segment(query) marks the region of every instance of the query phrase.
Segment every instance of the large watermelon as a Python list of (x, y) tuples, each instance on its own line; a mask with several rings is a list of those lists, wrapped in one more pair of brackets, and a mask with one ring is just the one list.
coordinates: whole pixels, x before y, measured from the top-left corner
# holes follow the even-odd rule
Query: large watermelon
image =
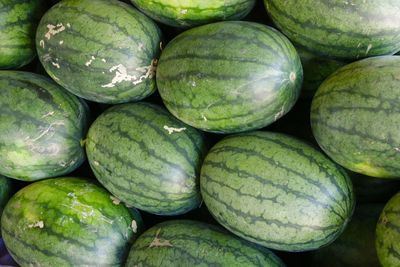
[(45, 0), (0, 0), (0, 69), (17, 68), (27, 64), (36, 56), (35, 45), (35, 36), (36, 28), (41, 16), (45, 10)]
[(128, 250), (136, 235), (138, 219), (134, 217), (124, 205), (116, 203), (108, 192), (91, 181), (86, 179), (70, 177), (66, 178), (57, 178), (36, 182), (22, 189), (13, 196), (5, 208), (1, 221), (1, 230), (7, 248), (14, 259), (22, 266), (122, 266), (126, 258)]
[[(11, 196), (12, 185), (11, 180), (5, 177), (0, 175), (0, 217), (2, 213), (4, 208), (8, 201)], [(0, 236), (1, 238), (1, 234), (0, 232)], [(0, 225), (1, 227), (1, 222)]]
[(39, 24), (36, 36), (36, 44), (40, 60), (48, 73), (55, 81), (76, 95), (96, 102), (117, 103), (138, 100), (146, 97), (155, 91), (155, 71), (160, 45), (161, 33), (155, 23), (129, 5), (116, 0), (65, 0), (55, 5), (44, 15)]
[(256, 1), (254, 0), (201, 0), (203, 1), (193, 0), (176, 1), (166, 0), (155, 0), (151, 1), (145, 0), (130, 0), (134, 5), (143, 12), (155, 20), (175, 27), (190, 27), (219, 20), (232, 20), (241, 19), (249, 13), (253, 7)]
[(220, 22), (197, 27), (182, 33), (169, 43), (162, 53), (157, 72), (157, 83), (160, 94), (166, 106), (172, 114), (187, 124), (206, 131), (222, 133), (240, 132), (263, 127), (277, 120), (290, 110), (299, 96), (302, 79), (302, 68), (300, 60), (294, 47), (282, 34), (270, 27), (256, 23), (234, 21), (236, 22)]
[(348, 65), (338, 70), (321, 85), (313, 99), (311, 111), (311, 123), (314, 136), (321, 147), (333, 160), (352, 171), (375, 177), (400, 178), (400, 89), (400, 81), (399, 77), (400, 67), (400, 56), (383, 56), (362, 60)]
[(377, 225), (376, 232), (376, 245), (378, 256), (380, 262), (383, 267), (391, 267), (400, 266), (400, 193), (398, 193), (386, 204), (384, 209), (381, 214)]
[(400, 50), (400, 18), (399, 14), (400, 6), (400, 1), (387, 0), (373, 1), (358, 0), (346, 1), (318, 0), (286, 1), (288, 0), (264, 0), (267, 11), (274, 22), (293, 42), (315, 53), (326, 56), (340, 58), (355, 59), (379, 55), (394, 54)]
[(184, 213), (199, 206), (201, 200), (198, 180), (205, 147), (203, 135), (195, 129), (180, 122), (162, 108), (153, 104), (141, 102), (120, 105), (112, 107), (102, 114), (92, 125), (87, 136), (86, 149), (90, 165), (99, 181), (118, 198), (129, 206), (133, 206), (151, 213), (163, 215), (174, 215)]
[(309, 145), (292, 137), (282, 134), (267, 132), (250, 132), (231, 136), (225, 138), (214, 146), (206, 157), (201, 170), (200, 182), (202, 195), (205, 203), (210, 211), (219, 223), (240, 237), (273, 249), (288, 251), (303, 251), (316, 249), (333, 241), (341, 234), (351, 217), (354, 207), (354, 199), (352, 185), (346, 173), (321, 153)]
[(86, 132), (88, 111), (86, 104), (73, 95), (69, 93), (49, 79), (32, 73), (13, 71), (0, 71), (0, 174), (17, 179), (29, 181), (62, 175), (70, 172), (77, 168), (84, 160), (85, 156), (82, 140)]
[(247, 266), (272, 267), (285, 266), (270, 250), (260, 248), (252, 244), (231, 235), (219, 227), (195, 221), (183, 220), (174, 220), (161, 223), (156, 225), (142, 234), (136, 241), (132, 247), (127, 260), (126, 267), (143, 266), (223, 266), (229, 267), (236, 266)]

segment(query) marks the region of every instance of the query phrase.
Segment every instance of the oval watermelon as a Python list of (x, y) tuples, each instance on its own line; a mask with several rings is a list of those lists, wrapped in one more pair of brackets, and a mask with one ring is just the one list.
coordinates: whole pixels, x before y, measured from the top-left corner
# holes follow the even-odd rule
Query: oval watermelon
[(14, 259), (22, 266), (122, 266), (126, 258), (128, 250), (134, 239), (138, 219), (133, 217), (128, 208), (122, 205), (115, 204), (107, 191), (89, 180), (71, 177), (50, 179), (36, 182), (22, 189), (13, 196), (5, 208), (1, 221), (1, 230), (7, 248)]
[(52, 7), (42, 18), (36, 34), (36, 42), (39, 58), (49, 75), (58, 83), (71, 92), (83, 98), (97, 102), (110, 103), (117, 103), (140, 100), (155, 92), (155, 71), (160, 45), (161, 33), (155, 23), (129, 5), (116, 0), (65, 0)]
[(376, 228), (376, 245), (378, 257), (380, 262), (383, 267), (387, 267), (400, 266), (400, 193), (398, 193), (394, 196), (393, 196), (385, 206), (380, 216), (379, 221)]
[(205, 0), (201, 1), (195, 0), (173, 1), (167, 0), (155, 0), (151, 1), (143, 0), (130, 0), (134, 5), (144, 13), (155, 20), (174, 27), (190, 27), (219, 20), (238, 20), (246, 16), (254, 6), (256, 1), (252, 0)]
[(264, 0), (267, 11), (274, 22), (282, 31), (287, 36), (295, 43), (317, 54), (330, 57), (348, 59), (355, 59), (380, 55), (394, 54), (400, 50), (400, 17), (398, 13), (400, 8), (400, 1), (385, 0), (375, 1), (364, 1), (358, 0), (354, 1), (308, 0), (299, 1), (276, 0)]
[(36, 28), (41, 16), (45, 10), (45, 0), (2, 0), (0, 3), (0, 69), (18, 68), (31, 62), (36, 55), (35, 46), (35, 36)]
[(88, 115), (88, 108), (86, 104), (73, 95), (69, 93), (49, 79), (32, 73), (13, 71), (0, 71), (0, 174), (13, 178), (28, 181), (63, 175), (76, 169), (85, 159), (85, 154), (81, 142), (86, 132)]
[(182, 220), (173, 220), (164, 222), (156, 225), (145, 232), (136, 240), (130, 251), (126, 265), (127, 267), (142, 266), (198, 266), (202, 265), (207, 266), (256, 266), (273, 267), (284, 266), (283, 262), (270, 251), (259, 247), (231, 235), (219, 227), (196, 221)]
[(157, 83), (160, 94), (166, 106), (172, 114), (187, 124), (205, 131), (224, 133), (240, 132), (263, 127), (277, 120), (290, 110), (298, 98), (300, 91), (302, 79), (302, 68), (300, 60), (295, 49), (287, 39), (279, 32), (267, 26), (256, 23), (234, 21), (236, 22), (220, 22), (197, 27), (182, 33), (169, 43), (161, 55), (157, 73)]
[(111, 192), (129, 206), (133, 206), (145, 211), (161, 215), (171, 215), (182, 214), (199, 206), (201, 200), (198, 181), (201, 163), (205, 149), (205, 143), (203, 135), (195, 129), (180, 122), (162, 108), (153, 104), (141, 102), (120, 105), (112, 107), (102, 114), (91, 126), (87, 135), (86, 150), (90, 165), (97, 179)]
[(269, 132), (251, 132), (231, 136), (225, 138), (214, 146), (206, 157), (201, 170), (200, 186), (202, 195), (205, 203), (216, 220), (233, 233), (245, 239), (273, 249), (288, 251), (303, 251), (316, 249), (332, 242), (341, 234), (350, 219), (355, 205), (351, 181), (343, 170), (337, 166), (321, 153), (307, 144), (287, 135)]
[(321, 148), (336, 162), (352, 171), (379, 178), (400, 178), (400, 125), (399, 120), (400, 108), (400, 79), (398, 78), (400, 70), (400, 56), (383, 56), (362, 60), (348, 65), (338, 70), (321, 85), (313, 99), (311, 111), (311, 124), (314, 135)]

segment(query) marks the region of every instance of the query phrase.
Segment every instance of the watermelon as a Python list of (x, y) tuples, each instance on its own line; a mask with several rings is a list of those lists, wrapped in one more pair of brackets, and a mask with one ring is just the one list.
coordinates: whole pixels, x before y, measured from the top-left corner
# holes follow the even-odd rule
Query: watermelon
[(318, 88), (326, 78), (338, 69), (346, 64), (345, 62), (316, 55), (307, 51), (307, 50), (301, 48), (297, 48), (302, 64), (304, 72), (304, 79), (301, 93), (301, 97), (309, 99), (313, 97)]
[(312, 267), (379, 267), (379, 263), (375, 246), (375, 228), (384, 205), (382, 204), (364, 204), (356, 207), (353, 217), (345, 231), (343, 233), (335, 242), (328, 246), (312, 252), (312, 261), (306, 265)]
[[(8, 201), (11, 196), (12, 185), (11, 180), (5, 177), (0, 175), (0, 217), (2, 213), (4, 208)], [(1, 223), (0, 221), (0, 225), (1, 227)], [(0, 232), (0, 236), (1, 238), (1, 234)]]
[(137, 220), (124, 205), (115, 203), (109, 193), (91, 180), (71, 177), (63, 177), (39, 181), (24, 187), (11, 198), (4, 211), (1, 221), (1, 230), (7, 248), (14, 259), (22, 266), (122, 266), (132, 243), (137, 234)]
[(354, 196), (351, 182), (344, 170), (336, 165), (320, 152), (309, 145), (293, 137), (278, 133), (255, 131), (226, 137), (212, 148), (205, 159), (201, 171), (200, 186), (204, 202), (217, 221), (233, 233), (245, 239), (272, 249), (295, 252), (317, 249), (334, 241), (343, 231), (351, 217), (354, 207)]
[(176, 27), (191, 27), (219, 20), (238, 20), (246, 16), (251, 10), (254, 7), (256, 0), (209, 0), (203, 1), (187, 0), (181, 1), (159, 0), (150, 1), (144, 0), (130, 0), (137, 8), (150, 17), (155, 20), (168, 25)]
[(36, 55), (35, 46), (35, 36), (36, 28), (41, 16), (45, 10), (44, 8), (45, 0), (0, 0), (0, 7), (0, 69), (18, 68), (27, 64), (33, 60)]
[(143, 266), (230, 266), (258, 266), (273, 267), (284, 266), (280, 259), (267, 249), (262, 249), (247, 242), (231, 235), (219, 227), (200, 222), (188, 220), (174, 220), (161, 223), (154, 226), (142, 234), (135, 242), (130, 251), (126, 265), (126, 267)]
[(89, 130), (86, 142), (86, 151), (90, 165), (97, 179), (112, 193), (119, 199), (127, 204), (148, 212), (160, 215), (173, 215), (182, 214), (199, 206), (201, 201), (198, 178), (203, 157), (206, 148), (204, 137), (199, 131), (178, 121), (164, 109), (154, 104), (140, 102), (119, 105), (112, 107), (98, 117)]
[(47, 72), (56, 82), (71, 92), (81, 97), (92, 101), (106, 103), (117, 103), (140, 100), (155, 92), (155, 72), (162, 34), (155, 23), (129, 5), (116, 0), (65, 0), (55, 5), (44, 15), (39, 24), (36, 36), (36, 44), (39, 58)]
[(385, 206), (380, 216), (379, 221), (376, 228), (376, 246), (378, 257), (382, 267), (400, 266), (400, 193), (398, 193), (394, 196), (393, 196)]
[(296, 44), (314, 53), (324, 56), (346, 59), (356, 59), (380, 55), (394, 54), (400, 50), (400, 17), (398, 13), (400, 6), (400, 1), (387, 0), (375, 1), (364, 1), (358, 0), (354, 1), (308, 0), (303, 1), (271, 0), (264, 0), (266, 8), (271, 18), (278, 28)]
[(341, 165), (355, 172), (374, 177), (383, 178), (400, 178), (400, 126), (399, 122), (400, 90), (400, 81), (398, 77), (400, 70), (400, 56), (381, 56), (362, 60), (345, 66), (334, 73), (321, 85), (313, 99), (311, 110), (311, 124), (314, 135), (321, 148), (335, 161)]
[(179, 35), (168, 44), (161, 55), (157, 72), (157, 85), (163, 101), (170, 112), (185, 123), (202, 130), (217, 133), (232, 133), (261, 128), (277, 120), (290, 110), (299, 97), (302, 80), (302, 66), (298, 55), (294, 47), (282, 34), (270, 27), (252, 22), (229, 21), (215, 23), (193, 28)]
[(36, 74), (17, 71), (0, 71), (0, 174), (13, 178), (26, 181), (30, 181), (62, 175), (71, 172), (81, 165), (85, 158), (84, 148), (82, 146), (82, 140), (86, 132), (88, 116), (88, 109), (86, 104), (73, 95), (67, 92), (51, 80)]

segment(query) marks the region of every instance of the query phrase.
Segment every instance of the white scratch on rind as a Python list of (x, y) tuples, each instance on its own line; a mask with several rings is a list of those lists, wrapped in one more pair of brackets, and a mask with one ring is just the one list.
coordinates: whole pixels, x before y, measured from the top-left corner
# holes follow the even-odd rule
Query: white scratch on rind
[(100, 59), (102, 60), (102, 62), (106, 63), (107, 62), (105, 58)]
[(40, 40), (39, 45), (40, 43), (40, 46), (44, 49), (45, 48), (45, 44), (44, 40)]
[(58, 43), (61, 45), (65, 42), (62, 40)]
[(46, 34), (45, 33), (45, 37), (49, 40), (51, 39), (51, 36), (54, 36), (59, 33), (65, 30), (65, 28), (63, 24), (62, 23), (58, 23), (57, 25), (48, 24), (47, 26), (48, 30)]
[(131, 227), (134, 233), (137, 233), (137, 224), (135, 220), (133, 220), (131, 224)]
[(393, 149), (396, 150), (394, 151), (400, 152), (400, 148), (397, 147)]
[(42, 228), (40, 229), (44, 228), (44, 223), (43, 221), (39, 221), (33, 224), (29, 224), (28, 227), (31, 228)]
[(205, 115), (203, 114), (201, 114), (202, 117), (204, 121), (208, 121)]
[(60, 67), (60, 65), (59, 64), (55, 62), (51, 62), (53, 66), (54, 66), (59, 69)]
[(372, 44), (369, 44), (366, 51), (366, 56), (372, 48), (373, 47)]
[(91, 59), (84, 64), (89, 67), (96, 58), (93, 56), (91, 56)]
[(170, 127), (166, 125), (165, 124), (164, 129), (168, 131), (169, 134), (171, 134), (175, 132), (181, 132), (187, 129), (185, 127), (181, 128), (176, 128)]
[(70, 23), (67, 23), (66, 25), (69, 29), (71, 27)]
[(55, 112), (53, 111), (51, 111), (47, 113), (40, 118), (46, 118), (46, 117), (54, 115)]

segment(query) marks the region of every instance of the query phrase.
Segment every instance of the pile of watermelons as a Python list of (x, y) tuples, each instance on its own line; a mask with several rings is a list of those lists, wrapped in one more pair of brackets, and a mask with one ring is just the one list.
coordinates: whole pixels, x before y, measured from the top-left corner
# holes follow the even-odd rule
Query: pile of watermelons
[(25, 266), (333, 266), (400, 267), (400, 95), (400, 56), (394, 56), (400, 49), (400, 1), (388, 0), (258, 0), (61, 0), (0, 0), (0, 203), (1, 219), (0, 266)]

